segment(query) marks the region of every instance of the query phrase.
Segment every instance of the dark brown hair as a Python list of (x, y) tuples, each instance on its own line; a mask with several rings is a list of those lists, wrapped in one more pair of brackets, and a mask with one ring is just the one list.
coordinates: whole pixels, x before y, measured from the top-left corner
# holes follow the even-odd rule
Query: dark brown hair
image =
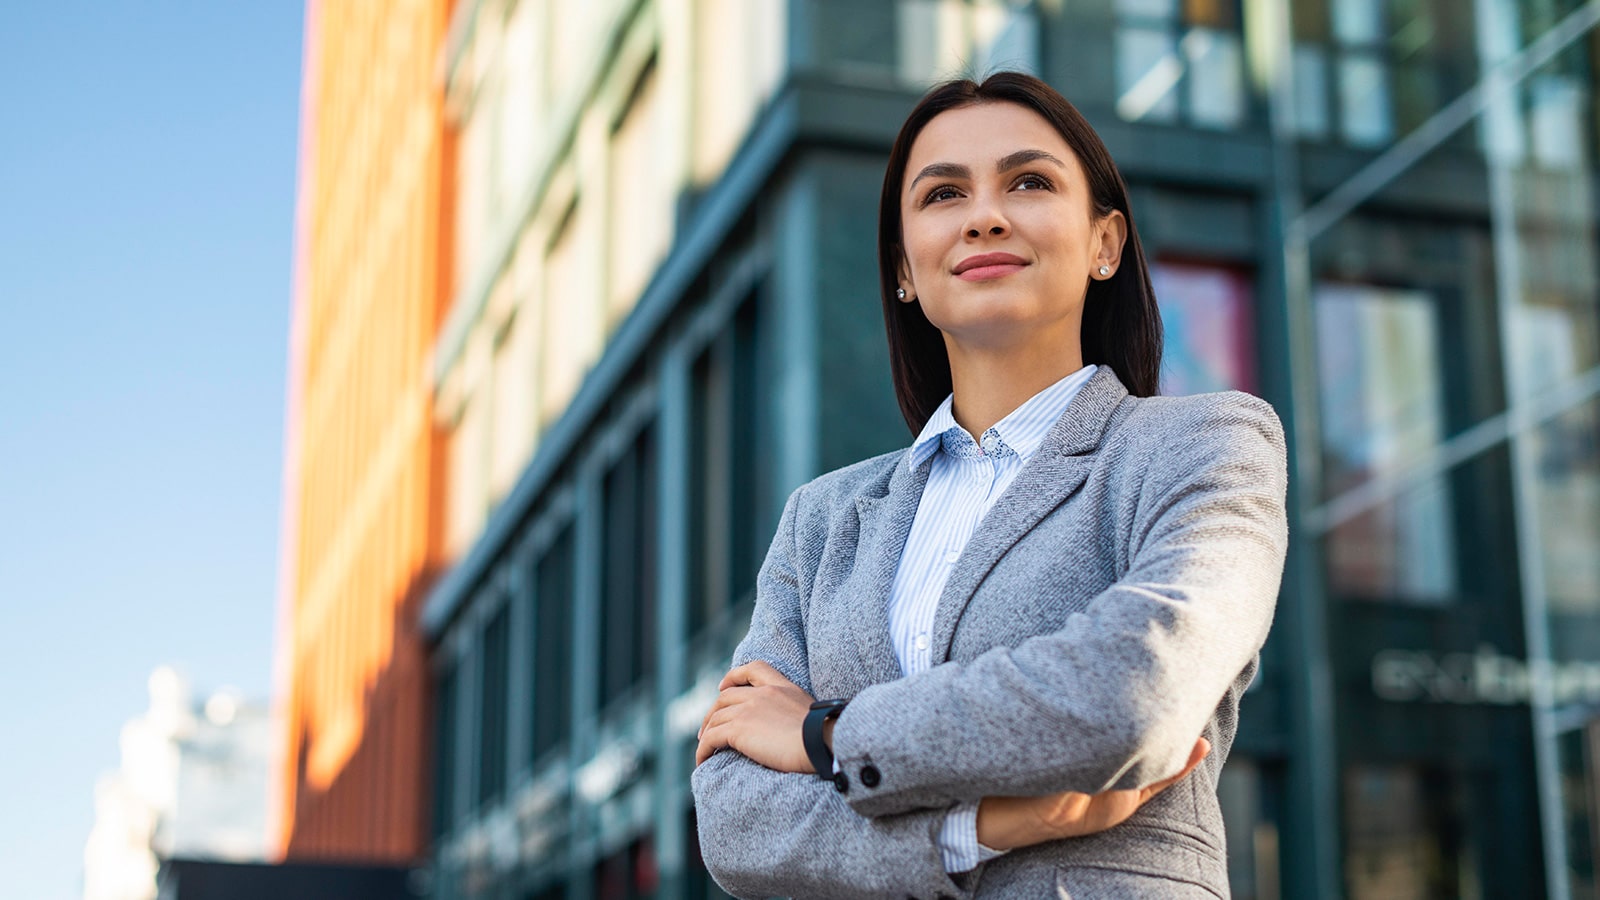
[(948, 110), (984, 103), (1009, 102), (1039, 114), (1058, 131), (1077, 158), (1087, 178), (1094, 217), (1101, 218), (1117, 209), (1126, 219), (1128, 231), (1119, 266), (1109, 279), (1089, 281), (1081, 326), (1081, 350), (1085, 364), (1108, 364), (1133, 396), (1157, 394), (1162, 351), (1162, 324), (1129, 204), (1125, 184), (1102, 141), (1076, 108), (1045, 82), (1020, 72), (999, 72), (980, 82), (956, 79), (937, 86), (925, 95), (909, 115), (891, 149), (881, 195), (878, 240), (880, 283), (894, 385), (901, 411), (913, 433), (918, 433), (952, 388), (949, 361), (941, 333), (926, 317), (918, 301), (904, 302), (895, 297), (903, 255), (900, 196), (912, 145), (925, 126), (936, 116)]

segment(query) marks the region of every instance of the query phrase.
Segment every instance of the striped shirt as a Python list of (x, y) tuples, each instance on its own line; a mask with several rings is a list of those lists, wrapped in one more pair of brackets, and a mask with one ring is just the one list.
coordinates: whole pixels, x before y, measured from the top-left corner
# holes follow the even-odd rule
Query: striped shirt
[[(951, 396), (937, 408), (908, 451), (911, 469), (933, 461), (895, 576), (888, 611), (891, 640), (903, 672), (908, 676), (927, 670), (933, 665), (931, 644), (936, 605), (955, 563), (981, 520), (1036, 451), (1048, 431), (1097, 368), (1091, 364), (1039, 392), (985, 431), (979, 443), (953, 419)], [(957, 805), (946, 818), (938, 840), (947, 872), (962, 872), (1002, 853), (980, 846), (976, 834), (977, 802)]]

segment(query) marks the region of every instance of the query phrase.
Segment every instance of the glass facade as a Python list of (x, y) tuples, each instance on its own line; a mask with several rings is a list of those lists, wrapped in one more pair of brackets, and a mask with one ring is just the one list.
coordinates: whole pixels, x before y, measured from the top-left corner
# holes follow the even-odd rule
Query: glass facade
[(1339, 797), (1343, 886), (1349, 897), (1594, 896), (1587, 763), (1580, 748), (1595, 707), (1559, 690), (1571, 662), (1593, 660), (1592, 615), (1564, 616), (1600, 554), (1593, 522), (1597, 498), (1583, 487), (1596, 459), (1592, 366), (1595, 244), (1592, 163), (1596, 140), (1593, 7), (1486, 0), (1448, 14), (1436, 4), (1365, 2), (1330, 3), (1329, 26), (1296, 22), (1296, 52), (1318, 34), (1336, 87), (1337, 142), (1367, 150), (1318, 191), (1313, 150), (1298, 154), (1301, 213), (1289, 222), (1289, 252), (1304, 251), (1304, 266), (1290, 273), (1288, 292), (1311, 307), (1303, 319), (1317, 360), (1297, 375), (1317, 384), (1315, 417), (1297, 409), (1302, 438), (1317, 429), (1321, 451), (1305, 518), (1320, 569), (1336, 683), (1333, 721), (1340, 734)]
[(450, 444), (450, 527), (461, 555), (428, 602), (422, 625), (435, 642), (435, 886), (438, 897), (719, 897), (700, 861), (687, 785), (695, 730), (749, 615), (753, 577), (788, 491), (818, 473), (909, 442), (889, 387), (873, 260), (877, 184), (897, 125), (928, 82), (962, 68), (1028, 68), (1064, 90), (1099, 129), (1127, 178), (1167, 330), (1165, 393), (1238, 389), (1260, 394), (1277, 407), (1291, 436), (1291, 553), (1278, 618), (1219, 790), (1227, 823), (1235, 897), (1595, 897), (1600, 772), (1600, 298), (1594, 168), (1600, 137), (1595, 70), (1600, 6), (1552, 0), (1116, 0), (1087, 4), (918, 0), (662, 0), (580, 6), (463, 1), (449, 59), (461, 166), (456, 304), (436, 352), (440, 426)]

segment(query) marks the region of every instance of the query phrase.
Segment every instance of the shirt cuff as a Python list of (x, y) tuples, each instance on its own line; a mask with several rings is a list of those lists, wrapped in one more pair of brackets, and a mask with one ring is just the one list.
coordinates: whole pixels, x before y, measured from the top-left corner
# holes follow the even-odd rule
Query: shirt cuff
[(982, 863), (1004, 855), (1005, 851), (994, 850), (979, 843), (976, 832), (977, 802), (968, 802), (953, 807), (946, 816), (938, 837), (938, 844), (946, 872), (952, 874), (969, 871)]

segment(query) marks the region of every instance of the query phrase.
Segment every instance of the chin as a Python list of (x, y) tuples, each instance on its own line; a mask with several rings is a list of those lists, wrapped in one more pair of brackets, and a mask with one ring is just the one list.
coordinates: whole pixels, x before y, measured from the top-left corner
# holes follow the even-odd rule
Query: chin
[(1027, 343), (1039, 334), (1042, 326), (1037, 321), (1024, 317), (1009, 318), (991, 316), (979, 321), (955, 323), (949, 328), (940, 328), (948, 340), (953, 340), (965, 346), (976, 348), (982, 347), (999, 348)]

